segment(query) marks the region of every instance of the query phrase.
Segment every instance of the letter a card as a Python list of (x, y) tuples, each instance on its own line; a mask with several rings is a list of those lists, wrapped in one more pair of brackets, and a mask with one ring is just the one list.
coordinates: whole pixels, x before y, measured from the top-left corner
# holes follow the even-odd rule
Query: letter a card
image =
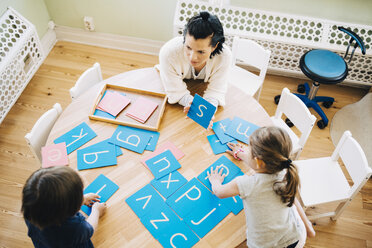
[(144, 151), (148, 144), (151, 138), (151, 133), (147, 132), (143, 132), (143, 130), (138, 130), (135, 128), (128, 127), (119, 125), (111, 137), (109, 142), (124, 148), (141, 154)]
[(100, 142), (94, 145), (81, 149), (77, 150), (77, 169), (80, 170), (95, 168), (116, 165), (117, 161), (115, 145), (110, 144), (106, 142)]
[(181, 165), (177, 160), (170, 150), (166, 150), (165, 152), (158, 154), (158, 155), (151, 158), (145, 162), (147, 166), (150, 170), (156, 179), (158, 179), (176, 170), (181, 167)]
[(53, 144), (46, 146), (42, 147), (41, 154), (42, 152), (42, 167), (45, 168), (55, 166), (61, 166), (68, 165), (69, 163), (67, 153), (66, 145), (63, 141), (63, 143)]
[(92, 139), (98, 135), (84, 122), (82, 123), (63, 135), (54, 140), (54, 144), (65, 142), (67, 150), (67, 154), (69, 154), (78, 148)]
[(199, 124), (203, 127), (207, 129), (209, 125), (211, 120), (217, 109), (216, 106), (215, 106), (197, 94), (195, 94), (193, 101), (188, 112), (187, 116)]
[(259, 128), (260, 127), (256, 125), (238, 117), (234, 117), (234, 118), (230, 124), (227, 129), (226, 134), (233, 137), (242, 142), (249, 144), (249, 137), (255, 130)]
[[(100, 202), (106, 202), (119, 188), (119, 186), (102, 174), (101, 174), (84, 190), (84, 194), (92, 193), (96, 194), (100, 196)], [(88, 215), (90, 215), (91, 211), (91, 207), (89, 207), (85, 205), (84, 204), (81, 208), (82, 211)]]

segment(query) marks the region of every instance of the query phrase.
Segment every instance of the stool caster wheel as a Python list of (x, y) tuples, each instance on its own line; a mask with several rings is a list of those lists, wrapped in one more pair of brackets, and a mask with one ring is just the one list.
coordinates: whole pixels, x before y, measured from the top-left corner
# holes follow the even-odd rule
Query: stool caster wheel
[(277, 95), (274, 97), (274, 101), (276, 105), (279, 103), (281, 95)]
[(305, 85), (303, 84), (299, 84), (297, 88), (297, 92), (300, 93), (305, 93)]
[(331, 101), (326, 101), (322, 103), (323, 106), (328, 109), (329, 108), (333, 105), (333, 102)]
[(285, 120), (285, 124), (286, 123), (288, 127), (293, 127), (294, 125), (287, 117)]
[(323, 120), (319, 120), (317, 123), (317, 125), (320, 129), (324, 129), (327, 125), (325, 124)]

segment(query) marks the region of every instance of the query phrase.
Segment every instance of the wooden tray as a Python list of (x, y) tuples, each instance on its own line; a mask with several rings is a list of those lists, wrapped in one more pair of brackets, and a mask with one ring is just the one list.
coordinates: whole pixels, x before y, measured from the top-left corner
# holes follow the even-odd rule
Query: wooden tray
[[(146, 91), (138, 89), (124, 87), (122, 86), (107, 84), (105, 84), (102, 89), (99, 93), (97, 97), (94, 105), (90, 113), (89, 118), (95, 120), (107, 122), (115, 124), (134, 127), (154, 131), (158, 131), (160, 124), (165, 108), (167, 100), (166, 94), (162, 93)], [(106, 90), (110, 90), (125, 93), (127, 98), (131, 99), (131, 103), (122, 111), (117, 115), (116, 119), (111, 119), (99, 116), (93, 115)], [(141, 123), (125, 115), (137, 98), (141, 96), (158, 103), (158, 106), (145, 123)]]

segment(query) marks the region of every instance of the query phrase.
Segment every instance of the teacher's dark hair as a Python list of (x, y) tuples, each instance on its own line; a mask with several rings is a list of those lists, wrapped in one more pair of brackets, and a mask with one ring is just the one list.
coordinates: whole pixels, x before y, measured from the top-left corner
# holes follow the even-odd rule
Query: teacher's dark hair
[(221, 23), (217, 16), (212, 15), (208, 12), (200, 12), (199, 14), (191, 18), (186, 25), (183, 32), (184, 39), (185, 41), (186, 34), (193, 36), (195, 40), (200, 39), (204, 39), (211, 36), (211, 46), (214, 47), (217, 45), (216, 49), (211, 53), (211, 59), (214, 55), (222, 53), (223, 48), (223, 44), (225, 40), (223, 28)]
[(71, 168), (64, 166), (59, 167), (42, 168), (34, 172), (27, 180), (23, 188), (22, 201), (22, 211), (24, 218), (34, 225), (41, 229), (53, 225), (61, 225), (66, 219), (75, 215), (79, 210), (83, 201), (83, 183), (79, 175)]

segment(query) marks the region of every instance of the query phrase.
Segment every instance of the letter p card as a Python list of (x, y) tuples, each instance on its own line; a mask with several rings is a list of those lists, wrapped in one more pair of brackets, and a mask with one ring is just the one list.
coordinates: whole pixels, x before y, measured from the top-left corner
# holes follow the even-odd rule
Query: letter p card
[(206, 100), (197, 94), (195, 94), (193, 101), (191, 105), (188, 113), (187, 116), (199, 124), (203, 127), (207, 129), (209, 125), (211, 120), (217, 109), (214, 105), (210, 103)]

